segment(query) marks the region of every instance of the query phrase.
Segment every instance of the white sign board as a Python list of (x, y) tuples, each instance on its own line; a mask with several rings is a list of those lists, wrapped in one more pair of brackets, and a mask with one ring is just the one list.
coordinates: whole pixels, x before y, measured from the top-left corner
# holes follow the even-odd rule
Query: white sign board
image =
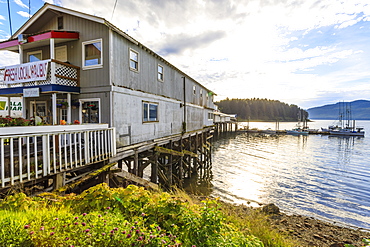
[(4, 83), (9, 84), (16, 83), (20, 83), (34, 81), (46, 80), (48, 71), (48, 65), (49, 61), (46, 60), (42, 61), (33, 62), (5, 67), (3, 78)]
[(23, 91), (23, 97), (39, 97), (39, 90), (40, 92), (39, 88), (24, 88)]
[[(12, 97), (10, 103), (11, 117), (22, 117), (22, 99), (18, 97)], [(5, 97), (0, 97), (0, 116), (2, 116), (4, 117), (8, 115), (8, 107), (7, 98)]]

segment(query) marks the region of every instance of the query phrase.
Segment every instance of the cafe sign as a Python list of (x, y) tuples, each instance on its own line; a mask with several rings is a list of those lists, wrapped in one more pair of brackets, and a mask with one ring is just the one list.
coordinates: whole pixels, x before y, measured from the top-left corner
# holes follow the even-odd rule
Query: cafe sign
[(47, 76), (48, 69), (48, 65), (49, 61), (41, 61), (33, 62), (5, 67), (5, 70), (3, 75), (3, 79), (4, 83), (8, 84), (17, 83), (21, 83), (33, 81), (37, 81), (46, 80)]
[(39, 97), (39, 92), (40, 92), (39, 88), (24, 88), (23, 91), (23, 97)]

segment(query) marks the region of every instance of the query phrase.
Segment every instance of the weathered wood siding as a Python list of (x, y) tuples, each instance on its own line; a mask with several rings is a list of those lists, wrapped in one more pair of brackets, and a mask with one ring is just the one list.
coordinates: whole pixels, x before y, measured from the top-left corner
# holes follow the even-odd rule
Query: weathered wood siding
[[(186, 76), (186, 101), (190, 103), (213, 108), (213, 103), (211, 99), (207, 101), (206, 97), (208, 90), (204, 87), (190, 78), (170, 64), (142, 46), (134, 44), (115, 32), (111, 36), (112, 38), (113, 51), (112, 54), (112, 65), (111, 69), (113, 85), (126, 87), (132, 89), (172, 98), (183, 101), (183, 77)], [(129, 63), (129, 52), (131, 49), (139, 53), (139, 71), (134, 71), (130, 70)], [(164, 67), (164, 81), (157, 80), (157, 74), (158, 64)], [(203, 90), (203, 97), (200, 97), (200, 90)], [(195, 86), (195, 95), (193, 92), (193, 86)]]
[[(98, 98), (100, 99), (101, 122), (116, 127), (118, 145), (122, 146), (180, 133), (183, 131), (184, 113), (184, 80), (185, 76), (186, 126), (186, 131), (199, 130), (214, 123), (208, 120), (208, 112), (214, 108), (212, 96), (207, 96), (209, 92), (206, 88), (145, 47), (140, 44), (136, 44), (122, 36), (107, 25), (64, 13), (59, 13), (63, 18), (63, 30), (79, 32), (80, 36), (79, 40), (54, 45), (59, 46), (66, 45), (68, 60), (71, 64), (81, 67), (80, 77), (81, 94), (72, 96), (72, 100)], [(102, 39), (103, 50), (103, 68), (83, 69), (82, 60), (82, 42), (88, 41)], [(57, 22), (58, 15), (48, 12), (38, 21), (39, 29), (33, 26), (29, 28), (33, 33), (58, 29)], [(158, 104), (158, 122), (143, 122), (143, 101)], [(130, 59), (129, 54), (130, 49), (139, 53), (139, 71), (131, 71), (129, 64)], [(50, 47), (45, 45), (42, 49), (44, 59), (50, 58)], [(158, 80), (158, 64), (163, 67), (164, 81)], [(79, 109), (74, 109), (72, 113), (72, 121), (78, 117)], [(36, 48), (31, 50), (24, 51), (24, 59), (26, 59), (27, 52), (41, 49)], [(47, 23), (41, 25), (43, 19)]]
[[(113, 31), (111, 37), (112, 48), (111, 55), (111, 79), (114, 91), (113, 100), (113, 108), (115, 112), (113, 122), (117, 132), (118, 145), (126, 145), (180, 133), (183, 131), (182, 126), (184, 119), (184, 109), (182, 106), (184, 102), (184, 87), (183, 78), (185, 75), (186, 109), (186, 130), (189, 131), (201, 129), (205, 126), (213, 125), (213, 122), (208, 120), (208, 113), (213, 107), (212, 96), (207, 96), (208, 90), (204, 87), (144, 47), (134, 44)], [(158, 122), (143, 122), (143, 101), (146, 101), (158, 104)], [(134, 71), (130, 70), (129, 61), (129, 56), (130, 48), (139, 54), (139, 67), (138, 71)], [(164, 77), (163, 81), (157, 80), (158, 64), (163, 67)], [(200, 94), (201, 89), (203, 93), (201, 98)]]

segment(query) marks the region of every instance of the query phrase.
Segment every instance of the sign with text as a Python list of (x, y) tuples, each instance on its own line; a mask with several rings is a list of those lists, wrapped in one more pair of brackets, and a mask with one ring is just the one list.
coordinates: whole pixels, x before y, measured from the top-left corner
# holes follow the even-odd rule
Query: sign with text
[(39, 97), (39, 90), (40, 92), (39, 88), (30, 88), (28, 89), (24, 88), (23, 91), (23, 97)]
[(48, 65), (49, 61), (47, 60), (43, 60), (45, 61), (41, 61), (33, 62), (5, 67), (3, 78), (4, 83), (8, 84), (17, 83), (22, 83), (26, 82), (35, 81), (46, 80), (47, 76), (48, 69)]

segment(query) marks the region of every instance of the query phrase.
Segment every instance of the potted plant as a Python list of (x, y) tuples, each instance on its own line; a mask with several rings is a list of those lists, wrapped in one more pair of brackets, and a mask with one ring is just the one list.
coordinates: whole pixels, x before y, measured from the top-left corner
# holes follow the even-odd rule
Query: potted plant
[(68, 107), (69, 107), (69, 106), (68, 102), (64, 101), (61, 102), (62, 106), (62, 109), (64, 109)]
[(76, 100), (72, 101), (72, 102), (71, 106), (72, 104), (72, 109), (76, 109), (80, 106), (80, 102)]

